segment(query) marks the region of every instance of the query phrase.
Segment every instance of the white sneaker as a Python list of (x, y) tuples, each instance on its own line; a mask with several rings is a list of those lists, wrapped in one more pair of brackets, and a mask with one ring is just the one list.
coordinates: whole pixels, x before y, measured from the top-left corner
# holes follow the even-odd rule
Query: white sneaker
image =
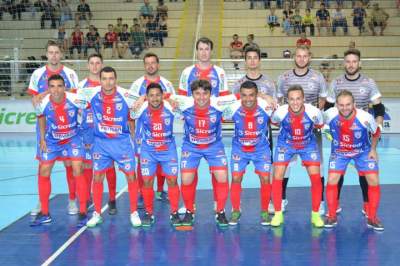
[(79, 211), (79, 209), (78, 208), (75, 200), (69, 200), (68, 205), (68, 214), (71, 215), (77, 215)]
[(286, 211), (286, 207), (288, 204), (288, 200), (287, 199), (283, 199), (281, 205), (281, 211), (284, 212)]
[(30, 215), (32, 216), (36, 216), (40, 213), (41, 209), (41, 205), (40, 202), (38, 202), (35, 208), (31, 210)]
[(131, 213), (130, 217), (130, 221), (133, 227), (140, 227), (142, 223), (141, 224), (141, 220), (137, 211), (136, 211), (132, 213)]
[(103, 221), (103, 220), (100, 214), (95, 211), (94, 211), (92, 216), (90, 220), (88, 221), (86, 225), (91, 228), (94, 227), (98, 226), (97, 225), (102, 223)]
[(270, 214), (274, 214), (275, 212), (274, 206), (272, 201), (270, 201), (268, 207), (268, 213)]
[(325, 202), (323, 201), (321, 201), (319, 208), (319, 213), (322, 217), (324, 215), (326, 210), (325, 209)]

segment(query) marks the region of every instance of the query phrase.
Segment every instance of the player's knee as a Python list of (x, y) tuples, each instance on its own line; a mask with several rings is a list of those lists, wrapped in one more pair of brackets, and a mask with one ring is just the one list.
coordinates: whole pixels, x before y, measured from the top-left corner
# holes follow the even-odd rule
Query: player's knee
[(236, 175), (232, 176), (232, 183), (241, 183), (242, 181), (242, 177), (244, 176), (240, 175)]
[(376, 174), (367, 176), (366, 177), (368, 185), (372, 186), (376, 186), (379, 185), (379, 180), (378, 175), (374, 175)]
[(177, 178), (175, 177), (167, 177), (167, 184), (169, 187), (173, 187), (177, 186)]

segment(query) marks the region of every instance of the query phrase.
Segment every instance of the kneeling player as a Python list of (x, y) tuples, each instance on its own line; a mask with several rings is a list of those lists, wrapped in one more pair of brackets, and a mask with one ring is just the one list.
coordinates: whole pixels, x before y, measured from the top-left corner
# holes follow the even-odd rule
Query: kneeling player
[[(376, 150), (377, 145), (380, 134), (380, 129), (377, 125), (372, 115), (360, 109), (355, 109), (354, 98), (351, 92), (344, 90), (337, 95), (336, 102), (336, 108), (330, 108), (326, 113), (326, 124), (329, 125), (331, 134), (333, 138), (331, 149), (331, 154), (329, 164), (329, 175), (326, 195), (328, 204), (329, 215), (325, 223), (325, 227), (334, 227), (337, 223), (336, 209), (338, 204), (337, 196), (338, 194), (337, 186), (340, 176), (345, 173), (348, 164), (352, 159), (360, 175), (365, 175), (368, 183), (368, 190), (369, 208), (368, 212), (367, 226), (379, 231), (384, 230), (384, 227), (377, 217), (377, 213), (380, 197), (380, 192), (378, 172), (378, 156)], [(369, 134), (373, 134), (370, 142)]]

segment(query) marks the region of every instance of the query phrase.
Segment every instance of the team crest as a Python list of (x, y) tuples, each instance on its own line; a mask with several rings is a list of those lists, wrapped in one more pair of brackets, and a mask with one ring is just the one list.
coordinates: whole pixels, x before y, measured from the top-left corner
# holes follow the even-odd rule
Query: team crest
[(72, 149), (72, 154), (75, 156), (77, 156), (79, 152), (78, 149)]
[(117, 103), (116, 105), (116, 109), (119, 111), (123, 110), (122, 109), (122, 103)]
[(365, 89), (364, 88), (360, 88), (360, 90), (359, 90), (361, 94), (365, 94)]
[(374, 162), (370, 162), (369, 164), (368, 162), (368, 167), (369, 169), (373, 169), (375, 167), (375, 163)]
[(210, 121), (213, 123), (217, 122), (216, 121), (216, 116), (210, 116)]
[(69, 112), (68, 110), (68, 114), (71, 118), (72, 117), (75, 115), (75, 111), (74, 110), (70, 110)]
[(96, 113), (97, 120), (101, 121), (102, 119), (102, 115), (100, 113)]
[(308, 124), (304, 124), (305, 131), (306, 129), (307, 131), (310, 127), (310, 124), (306, 123)]
[(363, 134), (359, 131), (356, 131), (354, 135), (356, 137), (354, 138), (360, 139), (362, 135)]
[(262, 117), (258, 117), (257, 120), (258, 124), (261, 124), (259, 125), (263, 124), (264, 120), (264, 118)]
[(63, 150), (62, 153), (63, 156), (67, 156), (67, 150)]
[(333, 140), (333, 144), (336, 146), (339, 144), (337, 140)]
[(168, 119), (164, 119), (164, 122), (166, 126), (169, 126), (170, 124), (170, 119), (166, 118)]
[(269, 171), (270, 169), (270, 165), (268, 164), (264, 164), (264, 167), (263, 167), (265, 171)]
[(124, 169), (128, 171), (131, 169), (131, 164), (127, 163), (129, 164), (125, 164), (124, 167)]
[(227, 161), (226, 158), (222, 158), (221, 161), (223, 165), (227, 165)]
[(177, 174), (177, 167), (172, 167), (171, 170), (172, 174), (175, 174), (173, 175)]
[(212, 78), (211, 83), (212, 88), (218, 87), (217, 86), (218, 84), (217, 80), (213, 79)]
[(310, 158), (311, 156), (311, 159), (315, 161), (317, 158), (317, 154), (315, 153), (311, 153)]

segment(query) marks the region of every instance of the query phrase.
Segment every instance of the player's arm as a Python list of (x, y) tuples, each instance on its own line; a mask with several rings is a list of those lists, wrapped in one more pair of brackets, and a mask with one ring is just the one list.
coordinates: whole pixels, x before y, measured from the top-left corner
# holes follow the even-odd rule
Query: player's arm
[(135, 120), (131, 119), (128, 119), (128, 125), (131, 137), (134, 139), (135, 135)]
[(268, 104), (269, 105), (273, 107), (273, 109), (276, 109), (278, 107), (278, 103), (276, 99), (273, 97), (267, 94), (260, 92), (259, 92), (257, 96), (261, 98), (263, 100), (267, 102)]
[(368, 158), (376, 160), (378, 160), (377, 149), (378, 142), (380, 138), (381, 132), (381, 126), (378, 125), (374, 119), (371, 114), (366, 113), (366, 114), (368, 117), (366, 123), (364, 123), (367, 127), (367, 129), (370, 133), (371, 131), (371, 149), (368, 155)]
[(46, 119), (44, 115), (40, 115), (39, 117), (38, 115), (38, 119), (40, 134), (40, 150), (44, 152), (47, 152), (47, 145), (45, 140), (46, 128)]
[(278, 77), (277, 83), (277, 87), (276, 94), (278, 104), (281, 104), (281, 106), (284, 102), (284, 90), (283, 77), (283, 73), (282, 75)]
[(227, 80), (225, 71), (221, 68), (218, 74), (219, 76), (220, 81), (219, 96), (225, 96), (230, 94), (230, 90), (229, 89)]
[(335, 103), (336, 95), (335, 90), (336, 92), (336, 82), (337, 81), (333, 80), (330, 85), (328, 92), (327, 90), (327, 95), (326, 100), (323, 106), (323, 110), (325, 110), (325, 111), (332, 107), (334, 107)]
[(47, 90), (39, 94), (35, 95), (32, 96), (32, 100), (31, 100), (34, 107), (38, 105), (42, 102), (43, 98), (45, 97), (50, 93), (49, 90)]
[(380, 97), (372, 101), (372, 105), (374, 113), (375, 120), (379, 127), (382, 127), (383, 125), (385, 110), (385, 108), (382, 102)]
[(184, 69), (180, 77), (179, 83), (178, 90), (177, 94), (182, 95), (188, 95), (188, 92), (189, 88), (188, 83), (189, 73), (186, 72), (188, 72), (188, 68), (187, 68), (185, 69)]

